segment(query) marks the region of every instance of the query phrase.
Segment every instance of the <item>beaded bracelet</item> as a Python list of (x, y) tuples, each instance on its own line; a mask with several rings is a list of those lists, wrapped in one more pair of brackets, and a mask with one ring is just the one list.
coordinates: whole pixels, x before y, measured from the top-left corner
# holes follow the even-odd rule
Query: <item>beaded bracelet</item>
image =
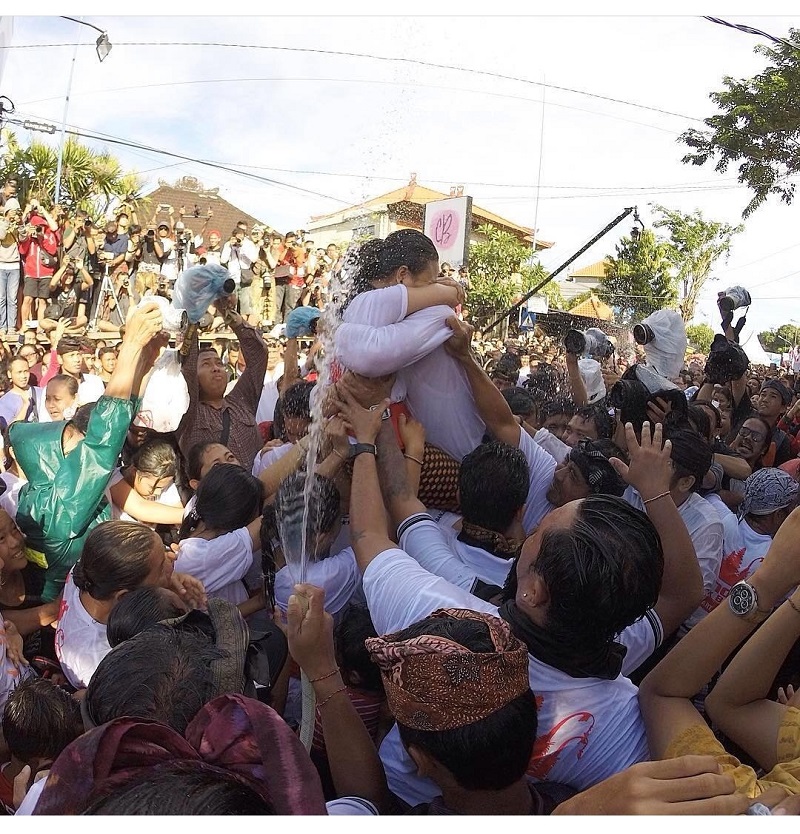
[(645, 500), (643, 500), (643, 505), (646, 505), (652, 502), (671, 495), (671, 493), (669, 490), (660, 494)]
[(313, 679), (309, 679), (309, 682), (312, 683), (318, 682), (326, 679), (335, 675), (341, 670), (337, 667), (331, 671), (322, 676)]
[(347, 686), (344, 686), (336, 690), (323, 700), (315, 705), (320, 709), (328, 703), (334, 696), (347, 690)]

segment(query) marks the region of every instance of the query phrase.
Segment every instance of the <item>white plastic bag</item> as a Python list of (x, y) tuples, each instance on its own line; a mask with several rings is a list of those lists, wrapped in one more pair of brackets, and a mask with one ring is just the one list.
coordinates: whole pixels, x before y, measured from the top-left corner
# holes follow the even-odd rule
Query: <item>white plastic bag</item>
[(160, 433), (175, 431), (189, 407), (190, 400), (187, 384), (181, 372), (181, 367), (177, 349), (167, 349), (155, 363), (153, 372), (145, 390), (141, 407), (134, 420), (135, 425), (150, 428)]

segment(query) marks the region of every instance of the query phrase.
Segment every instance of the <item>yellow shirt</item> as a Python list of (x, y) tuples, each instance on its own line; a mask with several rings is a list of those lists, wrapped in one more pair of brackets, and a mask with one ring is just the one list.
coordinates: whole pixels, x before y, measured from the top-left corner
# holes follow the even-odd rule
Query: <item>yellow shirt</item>
[(724, 773), (733, 776), (738, 792), (755, 798), (774, 786), (780, 786), (791, 795), (800, 794), (800, 709), (788, 706), (777, 736), (777, 765), (762, 778), (758, 778), (754, 769), (742, 764), (738, 759), (727, 752), (708, 726), (699, 724), (682, 732), (671, 741), (663, 757), (667, 759), (687, 755), (710, 755), (715, 757), (721, 765)]

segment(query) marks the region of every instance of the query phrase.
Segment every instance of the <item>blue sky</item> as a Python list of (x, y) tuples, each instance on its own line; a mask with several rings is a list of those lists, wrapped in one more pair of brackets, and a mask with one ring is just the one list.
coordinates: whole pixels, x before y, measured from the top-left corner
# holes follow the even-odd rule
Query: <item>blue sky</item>
[[(17, 17), (0, 89), (15, 102), (18, 113), (60, 123), (73, 46), (21, 49), (21, 45), (83, 42), (75, 65), (68, 124), (195, 157), (230, 164), (283, 183), (340, 199), (330, 199), (138, 150), (110, 147), (126, 166), (143, 171), (152, 184), (190, 173), (234, 203), (278, 228), (302, 228), (310, 218), (397, 188), (415, 171), (419, 182), (447, 192), (450, 185), (463, 184), (478, 204), (527, 226), (537, 217), (540, 236), (557, 244), (543, 256), (544, 265), (553, 269), (628, 205), (637, 204), (645, 224), (650, 218), (649, 201), (688, 211), (699, 208), (708, 218), (738, 223), (749, 192), (735, 184), (735, 173), (683, 165), (677, 135), (714, 111), (708, 97), (725, 75), (744, 78), (760, 70), (765, 62), (752, 51), (761, 40), (689, 15), (631, 17), (623, 4), (615, 16), (587, 16), (585, 7), (570, 8), (571, 16), (513, 17), (514, 5), (499, 3), (492, 17), (422, 16), (423, 4), (403, 5), (409, 16), (320, 16), (311, 4), (305, 17), (119, 17), (81, 4), (87, 20), (108, 31), (114, 50), (103, 64), (96, 61), (93, 31), (56, 17)], [(748, 320), (758, 330), (800, 317), (798, 209), (773, 202), (755, 212), (704, 294), (698, 319), (716, 325), (715, 292), (737, 282), (749, 288), (756, 299)], [(168, 42), (220, 42), (363, 53), (451, 65), (586, 91), (592, 96), (545, 88), (541, 186), (537, 193), (543, 106), (541, 85), (456, 70), (332, 54), (203, 46), (167, 46)], [(800, 24), (800, 16), (754, 16), (729, 8), (710, 12), (781, 35)], [(613, 232), (579, 260), (580, 267), (613, 252)], [(680, 115), (610, 102), (596, 96), (606, 96)], [(446, 2), (436, 10), (446, 12), (465, 7)]]

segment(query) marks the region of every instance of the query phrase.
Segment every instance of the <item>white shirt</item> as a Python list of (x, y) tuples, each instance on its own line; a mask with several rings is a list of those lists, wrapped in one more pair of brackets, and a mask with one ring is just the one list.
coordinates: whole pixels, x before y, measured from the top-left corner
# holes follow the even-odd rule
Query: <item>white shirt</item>
[[(573, 678), (529, 655), (529, 680), (538, 704), (538, 736), (528, 773), (535, 778), (564, 782), (583, 790), (637, 762), (650, 759), (635, 686), (622, 675), (613, 680)], [(402, 550), (392, 549), (379, 554), (367, 567), (363, 577), (364, 591), (375, 628), (379, 634), (393, 633), (421, 620), (439, 608), (465, 608), (498, 616), (497, 608), (432, 573)], [(396, 726), (382, 744), (380, 752), (391, 790), (411, 805), (431, 800), (440, 793), (436, 786), (416, 776), (416, 769), (403, 747)], [(652, 613), (625, 631), (618, 639), (630, 647), (622, 672), (630, 672), (657, 646), (662, 637), (657, 616)], [(437, 556), (427, 552), (414, 555), (421, 562)]]
[(557, 464), (555, 458), (530, 436), (524, 429), (520, 429), (519, 448), (524, 454), (529, 466), (529, 490), (523, 515), (523, 529), (528, 536), (534, 531), (541, 521), (554, 507), (545, 497), (552, 483), (554, 474)]
[(700, 605), (704, 616), (715, 608), (728, 597), (731, 587), (740, 581), (747, 580), (763, 560), (772, 543), (772, 537), (757, 532), (743, 518), (738, 525), (739, 536), (730, 550), (726, 548), (714, 586)]
[(105, 391), (105, 384), (99, 376), (89, 373), (82, 374), (81, 382), (79, 383), (76, 404), (80, 406), (98, 401)]
[(274, 415), (275, 407), (279, 398), (279, 394), (277, 382), (273, 382), (266, 374), (256, 413), (256, 423), (259, 424), (265, 422), (274, 420)]
[(236, 605), (248, 600), (248, 593), (242, 581), (253, 563), (253, 545), (251, 536), (247, 528), (242, 528), (210, 540), (198, 537), (184, 538), (179, 544), (175, 567), (176, 571), (189, 574), (202, 582), (208, 595), (224, 599)]
[(76, 688), (86, 687), (100, 662), (111, 650), (106, 634), (106, 625), (98, 622), (91, 617), (84, 607), (80, 599), (80, 590), (75, 586), (71, 570), (67, 577), (60, 606), (58, 622), (55, 638), (56, 654), (63, 671), (71, 685)]
[[(348, 547), (341, 552), (316, 561), (309, 560), (306, 565), (305, 582), (323, 588), (325, 592), (325, 610), (334, 617), (345, 608), (361, 585), (361, 577), (352, 548)], [(294, 591), (294, 586), (300, 579), (295, 566), (286, 565), (275, 573), (275, 593), (276, 603), (282, 611), (286, 611), (289, 598)]]
[(249, 238), (245, 238), (242, 242), (240, 246), (235, 248), (231, 246), (230, 242), (226, 242), (223, 247), (220, 257), (220, 262), (226, 266), (231, 276), (238, 286), (241, 282), (241, 276), (242, 270), (251, 268), (252, 264), (258, 257), (258, 249)]
[[(432, 515), (436, 524), (444, 535), (448, 546), (454, 555), (465, 567), (469, 573), (461, 577), (460, 581), (449, 580), (468, 591), (474, 592), (475, 582), (467, 579), (472, 576), (488, 584), (503, 587), (514, 560), (496, 556), (481, 548), (466, 544), (459, 540), (461, 517), (451, 513), (438, 513)], [(427, 524), (413, 525), (399, 543), (401, 548), (410, 553), (425, 545), (416, 543), (416, 539), (424, 540), (430, 535), (427, 531)]]
[(15, 518), (18, 505), (18, 496), (19, 492), (26, 481), (8, 472), (0, 473), (0, 479), (5, 483), (6, 489), (0, 497), (0, 508), (6, 511), (12, 519)]
[(392, 393), (393, 402), (406, 401), (411, 412), (425, 427), (428, 441), (459, 461), (480, 444), (486, 429), (478, 414), (466, 373), (457, 360), (447, 354), (442, 344), (453, 335), (445, 320), (454, 314), (451, 308), (444, 306), (425, 308), (407, 317), (408, 291), (403, 284), (362, 293), (354, 298), (346, 309), (336, 335), (337, 356), (345, 367), (364, 376), (373, 377), (398, 373)]
[[(714, 587), (722, 558), (723, 538), (723, 525), (716, 510), (698, 494), (693, 491), (677, 509), (686, 526), (694, 547), (703, 578), (704, 589), (707, 593)], [(641, 497), (633, 487), (628, 487), (623, 495), (624, 499), (637, 509), (645, 510)]]
[(252, 471), (253, 476), (258, 477), (264, 470), (287, 454), (294, 448), (294, 444), (290, 443), (284, 443), (284, 444), (259, 452), (254, 460)]

